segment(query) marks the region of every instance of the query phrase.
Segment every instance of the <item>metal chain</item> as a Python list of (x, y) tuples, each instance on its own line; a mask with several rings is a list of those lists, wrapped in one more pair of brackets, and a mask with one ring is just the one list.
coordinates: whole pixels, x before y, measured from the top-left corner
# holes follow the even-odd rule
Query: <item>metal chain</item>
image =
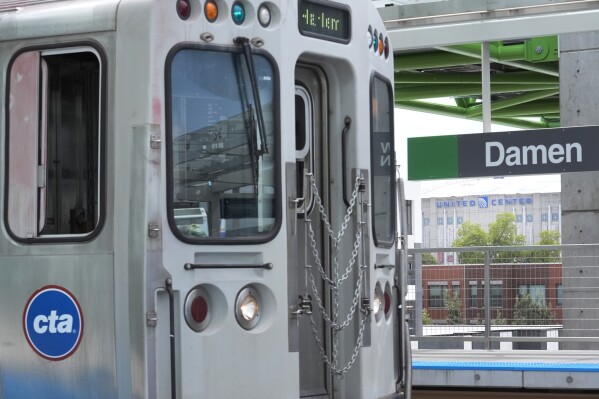
[(336, 322), (335, 318), (331, 319), (327, 314), (326, 310), (323, 304), (315, 283), (315, 279), (310, 267), (308, 267), (308, 276), (311, 284), (312, 290), (317, 302), (318, 307), (323, 315), (323, 319), (335, 330), (340, 331), (347, 327), (353, 318), (359, 303), (360, 291), (365, 273), (364, 274), (365, 269), (361, 268), (359, 277), (354, 293), (352, 304), (344, 322), (340, 324)]
[(343, 322), (339, 324), (340, 290), (343, 282), (349, 278), (354, 268), (362, 241), (362, 224), (358, 213), (358, 227), (353, 246), (351, 256), (343, 274), (339, 278), (339, 258), (340, 242), (347, 229), (359, 195), (362, 178), (357, 176), (348, 207), (339, 231), (335, 234), (321, 199), (314, 175), (309, 174), (312, 190), (321, 219), (332, 242), (333, 251), (332, 264), (332, 279), (328, 276), (321, 262), (311, 220), (306, 217), (305, 221), (308, 226), (308, 235), (313, 257), (322, 280), (328, 283), (332, 292), (333, 302), (332, 317), (329, 316), (322, 299), (319, 295), (311, 265), (306, 265), (308, 279), (322, 317), (332, 330), (332, 349), (331, 358), (329, 358), (319, 336), (317, 327), (312, 315), (309, 316), (314, 338), (324, 362), (328, 365), (332, 373), (342, 378), (350, 369), (356, 361), (363, 339), (366, 323), (369, 319), (370, 309), (360, 309), (365, 314), (361, 321), (355, 346), (349, 361), (343, 368), (337, 368), (338, 351), (339, 347), (338, 336), (341, 331), (350, 325), (358, 308), (360, 301), (360, 294), (367, 266), (362, 265), (359, 271), (351, 306)]
[(370, 312), (369, 310), (363, 310), (365, 315), (360, 324), (360, 327), (353, 352), (347, 364), (341, 369), (337, 368), (337, 357), (334, 355), (331, 360), (327, 355), (321, 340), (318, 334), (318, 330), (314, 319), (312, 315), (309, 316), (314, 338), (317, 344), (320, 353), (324, 361), (331, 370), (332, 373), (341, 377), (350, 370), (357, 359), (359, 353), (359, 349), (362, 344), (366, 324)]

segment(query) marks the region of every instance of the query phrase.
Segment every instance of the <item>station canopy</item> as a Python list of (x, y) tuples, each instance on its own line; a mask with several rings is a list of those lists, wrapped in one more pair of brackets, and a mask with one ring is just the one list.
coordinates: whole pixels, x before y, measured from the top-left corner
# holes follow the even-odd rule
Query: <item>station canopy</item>
[(388, 32), (394, 52), (395, 78), (395, 107), (479, 121), (483, 119), (481, 59), (482, 42), (487, 42), (490, 73), (490, 112), (493, 123), (525, 129), (560, 127), (559, 35), (594, 30), (599, 19), (599, 2), (595, 0), (549, 0), (375, 0)]

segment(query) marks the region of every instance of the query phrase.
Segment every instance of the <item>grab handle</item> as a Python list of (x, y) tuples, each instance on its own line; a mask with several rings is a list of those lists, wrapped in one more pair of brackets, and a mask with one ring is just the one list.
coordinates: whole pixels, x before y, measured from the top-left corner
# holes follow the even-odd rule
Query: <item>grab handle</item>
[(350, 205), (347, 194), (347, 143), (349, 131), (351, 124), (351, 118), (347, 115), (344, 120), (344, 127), (341, 134), (342, 148), (341, 160), (342, 166), (342, 183), (343, 201), (348, 208)]

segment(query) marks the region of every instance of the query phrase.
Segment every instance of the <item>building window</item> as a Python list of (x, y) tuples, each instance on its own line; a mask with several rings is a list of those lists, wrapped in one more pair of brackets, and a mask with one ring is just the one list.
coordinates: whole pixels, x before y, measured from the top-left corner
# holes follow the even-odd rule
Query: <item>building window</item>
[(454, 220), (453, 217), (448, 217), (447, 219), (447, 223), (448, 225), (452, 225), (454, 224)]
[(453, 282), (452, 285), (452, 298), (460, 299), (460, 283), (458, 282)]
[(563, 306), (563, 288), (562, 284), (557, 284), (556, 287), (556, 306)]
[(528, 295), (538, 304), (542, 306), (546, 305), (545, 299), (546, 301), (546, 292), (545, 285), (528, 285), (522, 284), (524, 285), (519, 285), (518, 290), (518, 295), (521, 297)]
[(424, 226), (429, 226), (430, 224), (430, 218), (423, 218), (423, 222)]
[(428, 308), (441, 308), (445, 306), (445, 291), (447, 291), (447, 282), (428, 282)]
[(470, 290), (470, 299), (469, 306), (473, 308), (477, 308), (479, 307), (478, 302), (478, 296), (479, 298), (478, 291), (478, 286), (476, 282), (471, 282), (469, 292)]
[(444, 225), (444, 221), (443, 217), (438, 217), (437, 220), (437, 225)]
[(548, 214), (544, 213), (541, 215), (541, 219), (543, 222), (547, 222), (548, 220)]
[(526, 217), (526, 221), (529, 222), (533, 222), (533, 215), (531, 214), (527, 214)]
[(519, 214), (521, 215), (516, 215), (516, 222), (517, 222), (521, 223), (523, 220), (523, 215)]
[(457, 220), (457, 224), (460, 225), (464, 223), (464, 219), (463, 217), (459, 217), (458, 215)]
[(503, 307), (503, 286), (502, 282), (491, 282), (490, 301), (490, 306), (493, 307)]
[(551, 216), (551, 221), (554, 222), (558, 222), (559, 220), (559, 214), (557, 213), (552, 213)]
[(17, 56), (11, 63), (9, 89), (11, 103), (8, 108), (7, 211), (6, 219), (9, 231), (18, 241), (80, 241), (88, 239), (101, 226), (102, 144), (102, 65), (99, 53), (94, 49), (87, 47), (28, 51)]

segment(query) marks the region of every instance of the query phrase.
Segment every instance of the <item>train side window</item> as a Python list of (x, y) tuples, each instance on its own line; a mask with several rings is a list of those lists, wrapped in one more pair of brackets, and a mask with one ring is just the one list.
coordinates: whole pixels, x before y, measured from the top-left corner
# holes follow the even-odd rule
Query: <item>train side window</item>
[(80, 241), (90, 239), (100, 225), (101, 163), (101, 65), (99, 53), (94, 49), (86, 47), (73, 47), (66, 49), (40, 50), (23, 52), (12, 61), (9, 73), (9, 102), (8, 107), (6, 216), (5, 221), (11, 236), (20, 241)]
[(376, 245), (380, 247), (391, 247), (394, 243), (396, 227), (395, 206), (395, 162), (393, 130), (393, 94), (390, 82), (375, 74), (371, 81), (371, 151), (372, 187), (372, 206), (374, 240)]

